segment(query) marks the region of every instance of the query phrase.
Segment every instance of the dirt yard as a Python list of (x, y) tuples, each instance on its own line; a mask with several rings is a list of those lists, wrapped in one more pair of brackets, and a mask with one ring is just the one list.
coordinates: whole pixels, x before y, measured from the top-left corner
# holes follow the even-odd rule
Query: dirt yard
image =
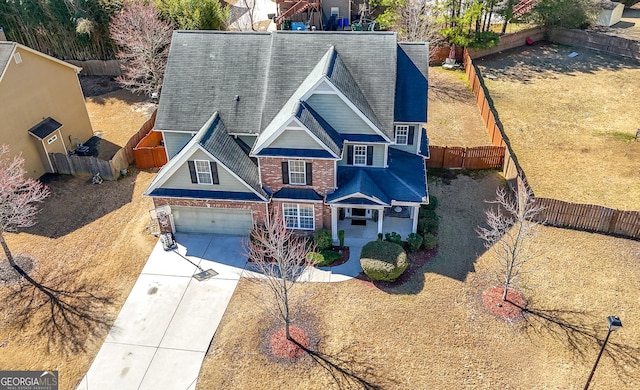
[[(536, 195), (578, 203), (593, 204), (628, 210), (640, 210), (640, 142), (634, 142), (636, 131), (640, 126), (640, 112), (637, 108), (637, 98), (640, 94), (640, 64), (605, 55), (585, 49), (543, 43), (528, 47), (524, 47), (474, 61), (480, 69), (491, 97), (518, 159)], [(573, 58), (567, 57), (572, 51), (579, 54)]]
[(406, 285), (384, 291), (358, 280), (339, 283), (302, 285), (301, 295), (312, 294), (306, 305), (306, 327), (318, 340), (312, 347), (320, 356), (321, 365), (308, 356), (294, 363), (276, 363), (261, 352), (261, 343), (273, 322), (251, 295), (261, 292), (257, 285), (241, 281), (214, 339), (201, 371), (197, 388), (279, 388), (302, 389), (361, 388), (364, 382), (386, 389), (436, 388), (459, 388), (520, 389), (543, 388), (579, 389), (583, 386), (599, 350), (598, 342), (606, 336), (606, 315), (619, 315), (625, 327), (612, 336), (592, 383), (592, 389), (617, 388), (639, 388), (640, 382), (640, 325), (632, 320), (639, 309), (637, 297), (640, 292), (640, 243), (606, 236), (545, 227), (538, 242), (541, 255), (531, 263), (522, 285), (531, 313), (511, 323), (497, 318), (484, 310), (481, 293), (494, 283), (489, 279), (491, 259), (473, 230), (483, 219), (484, 199), (492, 199), (496, 186), (504, 184), (496, 173), (477, 172), (471, 177), (460, 175), (448, 185), (440, 181), (430, 185), (431, 192), (440, 198), (439, 252), (435, 260), (427, 264)]
[(99, 144), (100, 158), (108, 160), (122, 147), (128, 142), (131, 137), (151, 115), (156, 106), (147, 97), (134, 94), (126, 90), (121, 89), (111, 78), (103, 76), (83, 76), (81, 80), (83, 91), (86, 97), (86, 103), (94, 134), (102, 139)]
[(456, 70), (447, 70), (440, 67), (429, 67), (429, 89), (428, 120), (427, 127), (430, 144), (438, 146), (458, 146), (469, 147), (491, 145), (491, 141), (488, 136), (473, 94), (468, 84), (464, 71)]

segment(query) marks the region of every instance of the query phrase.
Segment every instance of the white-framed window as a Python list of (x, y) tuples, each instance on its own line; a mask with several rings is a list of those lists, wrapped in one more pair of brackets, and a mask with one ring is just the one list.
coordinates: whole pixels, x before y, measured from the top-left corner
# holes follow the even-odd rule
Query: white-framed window
[(306, 165), (304, 161), (298, 160), (289, 160), (288, 164), (289, 166), (289, 183), (295, 185), (306, 185)]
[(396, 125), (396, 128), (395, 141), (397, 145), (407, 145), (408, 143), (409, 126), (407, 125)]
[(206, 160), (194, 160), (194, 163), (198, 184), (213, 184), (211, 169), (210, 162)]
[(51, 144), (57, 140), (57, 135), (54, 135), (47, 140), (47, 144)]
[(290, 229), (310, 230), (314, 230), (314, 209), (313, 205), (300, 204), (284, 203), (283, 208), (284, 222), (286, 227)]
[(367, 146), (365, 145), (354, 145), (354, 155), (353, 164), (355, 165), (362, 166), (366, 165), (367, 161)]

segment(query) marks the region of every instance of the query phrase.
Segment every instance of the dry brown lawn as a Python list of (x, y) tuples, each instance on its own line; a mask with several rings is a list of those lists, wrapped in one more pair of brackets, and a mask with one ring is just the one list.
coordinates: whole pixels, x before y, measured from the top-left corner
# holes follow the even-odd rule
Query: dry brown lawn
[[(530, 47), (525, 47), (474, 61), (481, 70), (491, 97), (518, 159), (536, 195), (577, 203), (587, 203), (629, 210), (640, 210), (640, 142), (634, 142), (635, 133), (640, 126), (640, 112), (637, 101), (640, 91), (640, 64), (583, 49), (543, 43)], [(580, 54), (574, 58), (566, 57), (573, 50)]]
[(429, 89), (428, 120), (427, 127), (430, 144), (438, 146), (458, 146), (469, 147), (491, 145), (491, 141), (488, 136), (473, 94), (466, 79), (465, 71), (455, 70), (447, 70), (440, 67), (429, 67)]
[[(606, 336), (606, 315), (620, 315), (624, 328), (612, 336), (592, 383), (592, 389), (640, 387), (640, 325), (634, 319), (640, 305), (637, 298), (640, 291), (640, 243), (606, 236), (554, 228), (544, 228), (538, 242), (541, 255), (531, 263), (523, 288), (533, 313), (510, 324), (493, 316), (482, 307), (481, 293), (493, 284), (488, 276), (491, 260), (473, 229), (483, 222), (484, 199), (492, 199), (496, 186), (504, 184), (497, 174), (480, 172), (471, 177), (460, 175), (449, 184), (432, 183), (430, 189), (440, 200), (440, 248), (436, 259), (426, 265), (403, 287), (383, 291), (357, 280), (340, 283), (304, 284), (302, 288), (314, 297), (306, 303), (313, 326), (307, 328), (318, 336), (317, 351), (349, 375), (345, 378), (332, 369), (343, 388), (361, 388), (353, 378), (357, 377), (385, 389), (442, 388), (530, 389), (535, 388), (579, 389), (583, 387), (599, 348), (598, 341)], [(340, 387), (330, 372), (307, 356), (292, 364), (272, 362), (259, 348), (271, 321), (252, 295), (261, 292), (258, 285), (242, 280), (218, 329), (201, 371), (197, 388), (257, 388), (328, 389)]]
[[(60, 389), (74, 389), (88, 369), (106, 336), (108, 327), (112, 323), (128, 295), (157, 239), (148, 233), (153, 230), (148, 211), (153, 207), (151, 199), (142, 197), (142, 193), (155, 176), (155, 172), (139, 171), (132, 167), (128, 176), (117, 181), (94, 185), (87, 179), (68, 176), (59, 176), (49, 183), (52, 194), (41, 207), (38, 224), (17, 234), (6, 234), (7, 241), (14, 255), (28, 254), (35, 258), (35, 266), (29, 273), (36, 281), (49, 288), (67, 291), (81, 290), (90, 292), (110, 302), (104, 305), (95, 299), (81, 300), (76, 292), (64, 299), (91, 316), (96, 326), (92, 328), (96, 334), (92, 336), (85, 326), (73, 332), (76, 338), (64, 337), (62, 341), (56, 341), (56, 333), (42, 332), (41, 321), (50, 318), (48, 305), (37, 307), (43, 294), (36, 291), (36, 301), (29, 306), (28, 300), (20, 300), (16, 284), (0, 285), (0, 300), (4, 303), (0, 320), (0, 368), (7, 370), (60, 370)], [(123, 145), (144, 121), (144, 114), (132, 110), (117, 94), (100, 97), (104, 102), (91, 101), (87, 104), (95, 130), (102, 131), (106, 138)], [(33, 307), (26, 317), (16, 315), (23, 307)], [(107, 326), (98, 326), (102, 320)], [(0, 261), (6, 261), (1, 254)]]

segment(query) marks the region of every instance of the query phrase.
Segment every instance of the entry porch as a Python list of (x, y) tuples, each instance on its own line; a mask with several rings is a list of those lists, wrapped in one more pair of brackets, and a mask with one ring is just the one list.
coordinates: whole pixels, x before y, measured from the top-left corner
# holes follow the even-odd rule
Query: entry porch
[(361, 238), (375, 240), (380, 232), (383, 234), (394, 232), (400, 234), (404, 240), (409, 234), (417, 232), (417, 226), (419, 210), (420, 205), (397, 205), (389, 207), (377, 206), (343, 206), (331, 205), (332, 236), (335, 243), (338, 243), (338, 230), (344, 230), (346, 239)]

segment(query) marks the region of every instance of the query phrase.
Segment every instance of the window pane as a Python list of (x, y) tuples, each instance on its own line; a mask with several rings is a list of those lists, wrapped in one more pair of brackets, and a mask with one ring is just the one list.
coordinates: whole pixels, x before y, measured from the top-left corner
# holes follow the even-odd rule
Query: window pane
[(300, 205), (300, 229), (314, 229), (314, 211), (313, 206), (304, 206)]
[(197, 160), (195, 162), (195, 166), (198, 179), (198, 183), (203, 184), (212, 184), (212, 179), (211, 174), (210, 165), (209, 161)]
[(366, 146), (362, 145), (355, 145), (354, 148), (354, 165), (366, 165)]
[(406, 145), (408, 142), (408, 133), (409, 127), (405, 125), (400, 125), (402, 126), (396, 126), (396, 143), (400, 145)]
[(289, 166), (290, 184), (306, 184), (305, 173), (305, 162), (298, 160), (289, 160)]
[(286, 228), (298, 228), (298, 209), (296, 204), (283, 204), (283, 211)]

